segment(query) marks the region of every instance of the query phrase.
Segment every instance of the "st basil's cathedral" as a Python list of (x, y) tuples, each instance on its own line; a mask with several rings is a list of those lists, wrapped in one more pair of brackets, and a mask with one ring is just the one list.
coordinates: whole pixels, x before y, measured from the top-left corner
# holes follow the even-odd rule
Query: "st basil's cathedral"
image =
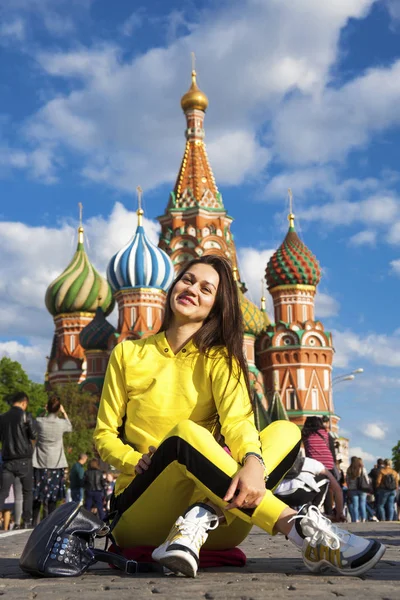
[[(48, 387), (71, 382), (79, 383), (82, 389), (100, 395), (109, 356), (114, 346), (124, 340), (145, 337), (157, 332), (161, 326), (167, 292), (177, 271), (193, 258), (209, 254), (223, 255), (231, 261), (234, 276), (237, 282), (245, 329), (245, 350), (253, 389), (253, 400), (256, 408), (271, 418), (287, 418), (301, 426), (309, 415), (329, 416), (332, 430), (337, 433), (339, 417), (335, 414), (332, 396), (332, 336), (314, 316), (314, 300), (321, 273), (317, 259), (297, 235), (293, 212), (288, 215), (289, 225), (285, 239), (266, 265), (265, 282), (273, 301), (273, 320), (267, 315), (265, 297), (258, 307), (246, 297), (246, 286), (241, 277), (231, 226), (233, 220), (227, 213), (208, 159), (205, 142), (204, 118), (208, 105), (208, 98), (198, 87), (193, 69), (191, 87), (181, 100), (181, 106), (186, 118), (185, 149), (174, 188), (170, 193), (165, 213), (158, 218), (161, 228), (158, 248), (149, 240), (144, 229), (140, 190), (137, 228), (131, 240), (110, 259), (105, 279), (91, 264), (84, 247), (84, 230), (81, 222), (78, 231), (78, 245), (70, 264), (47, 288), (45, 303), (54, 320), (55, 330), (46, 376)], [(118, 308), (118, 324), (116, 329), (106, 319), (116, 304)]]

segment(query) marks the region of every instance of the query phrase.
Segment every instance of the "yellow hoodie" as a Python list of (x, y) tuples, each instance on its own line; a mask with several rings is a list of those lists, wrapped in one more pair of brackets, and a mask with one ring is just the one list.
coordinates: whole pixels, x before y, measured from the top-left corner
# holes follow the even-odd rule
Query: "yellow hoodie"
[[(145, 339), (126, 341), (116, 346), (111, 355), (104, 383), (94, 436), (96, 446), (102, 459), (116, 467), (121, 473), (116, 486), (116, 494), (120, 493), (132, 480), (135, 474), (135, 467), (143, 453), (147, 452), (150, 445), (158, 447), (170, 430), (180, 421), (188, 419), (212, 430), (213, 418), (218, 411), (222, 434), (235, 460), (240, 463), (247, 452), (261, 453), (260, 441), (243, 375), (238, 380), (233, 374), (230, 378), (226, 350), (221, 347), (213, 349), (208, 356), (200, 353), (193, 342), (189, 341), (176, 355), (172, 351), (163, 332)], [(118, 436), (118, 430), (126, 414), (124, 438), (130, 445), (123, 442)]]

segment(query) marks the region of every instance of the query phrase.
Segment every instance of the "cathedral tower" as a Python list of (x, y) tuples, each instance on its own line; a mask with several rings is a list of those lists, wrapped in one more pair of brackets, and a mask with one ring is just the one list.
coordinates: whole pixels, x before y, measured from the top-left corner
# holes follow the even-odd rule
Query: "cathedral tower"
[(211, 167), (208, 160), (205, 144), (204, 118), (208, 103), (207, 96), (197, 87), (196, 72), (193, 67), (191, 87), (181, 100), (181, 106), (185, 115), (187, 125), (185, 133), (186, 143), (184, 154), (174, 189), (170, 194), (170, 198), (165, 214), (158, 218), (161, 225), (161, 232), (159, 246), (168, 253), (177, 270), (190, 260), (208, 254), (219, 254), (229, 258), (233, 266), (237, 266), (236, 252), (230, 228), (233, 219), (227, 215), (223, 204), (222, 197), (217, 188)]
[(117, 341), (120, 342), (130, 338), (135, 339), (148, 336), (159, 331), (162, 323), (166, 294), (174, 278), (174, 269), (171, 261), (166, 252), (154, 245), (147, 237), (143, 225), (143, 216), (144, 212), (141, 206), (141, 197), (142, 191), (139, 186), (138, 191), (139, 207), (137, 211), (137, 228), (133, 237), (110, 261), (107, 272), (107, 277), (115, 296), (118, 306), (119, 313), (118, 328), (119, 335)]
[(114, 302), (110, 286), (91, 264), (86, 253), (84, 245), (84, 230), (81, 221), (78, 231), (78, 243), (76, 251), (71, 261), (65, 270), (48, 287), (45, 298), (45, 303), (48, 310), (54, 317), (55, 332), (50, 356), (48, 362), (48, 382), (49, 386), (71, 382), (79, 383), (85, 378), (86, 372), (85, 352), (80, 343), (79, 336), (84, 327), (91, 322), (99, 305), (106, 316), (114, 309)]
[(333, 429), (337, 428), (338, 419), (334, 414), (331, 387), (331, 379), (333, 352), (331, 333), (325, 331), (322, 323), (314, 319), (314, 298), (321, 275), (320, 267), (315, 257), (298, 236), (294, 224), (295, 216), (290, 212), (289, 217), (289, 230), (282, 244), (270, 259), (266, 269), (266, 281), (274, 303), (275, 323), (268, 326), (257, 342), (257, 363), (264, 376), (265, 387), (270, 398), (278, 391), (290, 419), (301, 426), (309, 415), (330, 415)]

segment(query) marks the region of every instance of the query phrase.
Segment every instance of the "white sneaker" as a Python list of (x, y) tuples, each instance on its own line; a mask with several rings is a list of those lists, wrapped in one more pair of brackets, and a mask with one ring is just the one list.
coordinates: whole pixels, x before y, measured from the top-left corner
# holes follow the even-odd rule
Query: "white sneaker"
[(152, 558), (175, 573), (181, 573), (189, 577), (195, 577), (197, 573), (199, 561), (199, 552), (201, 547), (205, 542), (208, 536), (208, 531), (215, 529), (219, 523), (218, 518), (210, 506), (198, 503), (194, 505), (187, 510), (184, 516), (180, 516), (173, 526), (165, 542), (155, 549), (152, 554)]
[(357, 536), (332, 524), (330, 520), (322, 515), (316, 506), (309, 506), (304, 509), (304, 514), (297, 515), (294, 519), (299, 519), (299, 524), (305, 538), (302, 550), (304, 563), (310, 571), (316, 572), (331, 567), (343, 575), (358, 576), (373, 567), (381, 558), (386, 550), (385, 546), (377, 541)]

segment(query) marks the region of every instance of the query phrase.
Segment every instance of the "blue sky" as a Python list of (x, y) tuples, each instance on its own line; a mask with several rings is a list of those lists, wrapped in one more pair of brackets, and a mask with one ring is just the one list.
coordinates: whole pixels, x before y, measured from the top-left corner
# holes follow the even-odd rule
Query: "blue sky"
[(398, 163), (400, 140), (400, 0), (299, 0), (289, 4), (274, 0), (249, 0), (222, 2), (140, 2), (97, 0), (0, 0), (0, 352), (20, 361), (31, 376), (39, 381), (45, 369), (45, 356), (50, 350), (53, 322), (42, 301), (47, 285), (65, 268), (75, 248), (79, 201), (83, 203), (88, 255), (103, 274), (108, 261), (135, 230), (135, 186), (143, 186), (147, 233), (156, 242), (159, 228), (154, 218), (164, 212), (183, 153), (185, 123), (179, 100), (190, 84), (190, 51), (197, 53), (198, 83), (210, 98), (205, 124), (208, 155), (227, 210), (235, 219), (232, 227), (250, 297), (258, 303), (264, 267), (273, 250), (281, 243), (287, 229), (287, 187), (292, 187), (299, 234), (321, 262), (323, 277), (318, 290), (317, 315), (334, 334), (336, 376), (363, 367), (365, 373), (334, 387), (334, 399), (343, 434), (350, 436), (352, 450), (370, 463), (378, 456), (388, 456), (399, 438), (400, 336), (397, 303), (400, 279), (400, 173)]

